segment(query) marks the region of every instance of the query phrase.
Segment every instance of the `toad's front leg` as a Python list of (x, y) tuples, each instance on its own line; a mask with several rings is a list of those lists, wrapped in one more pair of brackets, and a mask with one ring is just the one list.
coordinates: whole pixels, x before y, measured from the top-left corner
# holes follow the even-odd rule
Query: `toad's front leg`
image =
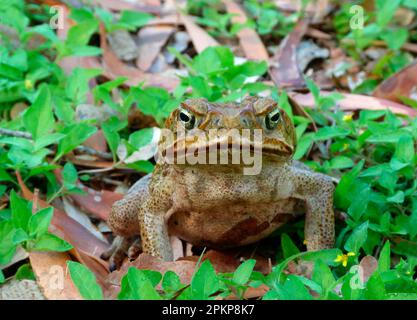
[(153, 256), (158, 257), (166, 261), (173, 261), (173, 255), (168, 233), (167, 226), (165, 222), (165, 216), (168, 208), (155, 198), (151, 197), (140, 209), (138, 215), (143, 252), (147, 253)]
[(294, 196), (304, 200), (306, 204), (305, 238), (307, 245), (307, 249), (311, 251), (334, 247), (335, 234), (334, 223), (333, 198), (334, 186), (331, 178), (325, 175), (298, 168), (291, 167), (292, 178), (294, 182)]

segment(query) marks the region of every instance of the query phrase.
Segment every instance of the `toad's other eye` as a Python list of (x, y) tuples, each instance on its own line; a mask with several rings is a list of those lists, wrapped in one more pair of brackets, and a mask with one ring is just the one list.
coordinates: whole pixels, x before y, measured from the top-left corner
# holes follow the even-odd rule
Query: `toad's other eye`
[(184, 125), (186, 129), (190, 129), (194, 128), (196, 120), (195, 116), (185, 109), (180, 109), (179, 115), (179, 119)]
[(279, 109), (276, 109), (272, 111), (265, 117), (265, 127), (269, 130), (271, 130), (275, 128), (279, 122), (281, 117)]

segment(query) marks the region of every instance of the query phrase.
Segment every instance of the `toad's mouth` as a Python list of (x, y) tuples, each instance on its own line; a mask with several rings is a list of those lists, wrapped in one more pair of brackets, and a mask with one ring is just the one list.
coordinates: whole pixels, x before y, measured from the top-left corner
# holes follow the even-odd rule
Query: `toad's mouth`
[(239, 155), (244, 159), (245, 156), (251, 157), (256, 156), (262, 156), (273, 157), (281, 159), (290, 157), (294, 151), (293, 147), (284, 141), (273, 139), (265, 139), (261, 141), (254, 141), (250, 139), (244, 138), (236, 140), (232, 140), (228, 137), (217, 137), (206, 141), (199, 141), (196, 139), (180, 139), (173, 143), (167, 146), (160, 145), (160, 155), (165, 158), (177, 159), (197, 157), (201, 158), (213, 156), (218, 156), (222, 154), (227, 154), (231, 155), (235, 154)]

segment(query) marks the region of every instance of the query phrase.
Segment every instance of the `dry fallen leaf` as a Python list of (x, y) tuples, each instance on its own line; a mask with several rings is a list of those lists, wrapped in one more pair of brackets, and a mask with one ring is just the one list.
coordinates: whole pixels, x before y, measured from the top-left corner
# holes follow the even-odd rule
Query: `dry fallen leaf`
[(178, 25), (182, 25), (183, 23), (181, 20), (179, 15), (177, 14), (171, 14), (169, 15), (168, 15), (158, 18), (151, 19), (147, 24), (146, 26), (163, 25), (172, 25), (176, 26)]
[(219, 43), (213, 38), (202, 28), (195, 24), (191, 17), (184, 14), (180, 14), (181, 19), (190, 37), (197, 52), (200, 53), (205, 49), (212, 46), (219, 46)]
[(165, 25), (156, 25), (154, 26), (148, 26), (141, 28), (138, 34), (138, 57), (136, 61), (136, 65), (143, 71), (148, 71), (163, 47), (176, 28)]
[(37, 282), (40, 287), (43, 294), (49, 300), (78, 300), (82, 299), (77, 289), (71, 279), (66, 264), (68, 260), (71, 260), (67, 253), (57, 252), (36, 252), (34, 251), (29, 254), (30, 263), (36, 277)]
[(127, 77), (126, 85), (136, 86), (143, 82), (148, 86), (152, 86), (161, 87), (171, 91), (175, 89), (179, 82), (179, 79), (169, 76), (165, 76), (158, 74), (153, 74), (145, 73), (138, 69), (127, 65), (120, 61), (108, 46), (106, 38), (106, 33), (103, 25), (100, 25), (100, 45), (103, 52), (103, 61), (104, 75), (109, 78), (112, 79), (122, 76)]
[(116, 55), (120, 59), (124, 61), (129, 61), (137, 58), (138, 54), (138, 49), (135, 42), (130, 33), (126, 30), (116, 30), (107, 34), (107, 39), (109, 43), (111, 49)]
[[(362, 110), (366, 109), (373, 110), (381, 110), (390, 109), (393, 113), (407, 115), (413, 117), (417, 117), (417, 110), (411, 108), (401, 104), (387, 100), (364, 95), (354, 94), (347, 94), (343, 93), (344, 98), (337, 101), (338, 106), (343, 110), (346, 111)], [(314, 97), (310, 93), (306, 94), (294, 93), (288, 93), (296, 102), (302, 106), (310, 108), (315, 108), (315, 104)], [(325, 96), (332, 92), (321, 91), (321, 94)]]
[[(87, 187), (78, 181), (76, 185), (87, 193), (85, 195), (75, 194), (70, 194), (69, 196), (74, 202), (78, 206), (85, 211), (92, 214), (101, 219), (106, 220), (111, 211), (111, 208), (114, 202), (122, 199), (123, 195), (111, 191), (105, 190), (98, 191), (91, 188)], [(54, 173), (60, 183), (62, 183), (61, 170), (57, 169), (53, 171)]]
[[(246, 58), (256, 60), (263, 60), (268, 61), (269, 58), (268, 53), (262, 41), (254, 29), (250, 28), (244, 28), (237, 33), (239, 40), (241, 46), (245, 54)], [(229, 0), (223, 0), (224, 3), (228, 12), (228, 13), (236, 15), (232, 17), (232, 22), (242, 24), (246, 23), (247, 19), (245, 12), (242, 9), (239, 4)]]
[(145, 4), (140, 3), (141, 1), (116, 0), (115, 0), (93, 0), (92, 2), (96, 5), (100, 6), (104, 8), (112, 11), (116, 11), (129, 10), (149, 13), (153, 14), (160, 15), (161, 9), (159, 5), (156, 6), (145, 3)]
[(417, 59), (416, 61), (400, 71), (395, 74), (391, 76), (380, 84), (375, 90), (373, 94), (375, 97), (385, 99), (391, 100), (397, 102), (401, 102), (401, 97), (411, 98), (411, 94), (415, 94), (414, 100), (417, 96)]
[(100, 128), (99, 130), (87, 139), (83, 144), (87, 147), (91, 148), (100, 152), (107, 152), (107, 143), (102, 130)]
[(286, 88), (297, 89), (304, 88), (305, 86), (304, 78), (298, 65), (297, 56), (297, 47), (306, 32), (309, 23), (305, 20), (300, 20), (297, 24), (294, 29), (281, 43), (275, 55), (271, 59), (269, 73), (274, 83), (280, 88)]
[[(312, 17), (314, 23), (321, 22), (326, 15), (332, 10), (332, 7), (329, 0), (314, 0), (308, 2), (305, 8), (306, 14)], [(304, 0), (275, 0), (274, 2), (278, 8), (284, 11), (297, 12), (301, 11), (304, 5)]]
[(107, 242), (107, 241), (101, 232), (99, 232), (86, 213), (81, 210), (80, 208), (75, 206), (69, 198), (64, 196), (62, 199), (63, 207), (68, 216), (76, 221), (86, 228), (89, 232), (96, 236), (99, 239), (105, 242)]

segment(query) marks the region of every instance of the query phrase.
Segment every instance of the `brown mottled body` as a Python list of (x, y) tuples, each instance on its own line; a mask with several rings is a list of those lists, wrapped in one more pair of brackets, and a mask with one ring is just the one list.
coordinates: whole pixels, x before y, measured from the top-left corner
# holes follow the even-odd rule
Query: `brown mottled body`
[[(212, 104), (202, 99), (191, 99), (186, 101), (181, 108), (173, 112), (167, 123), (167, 127), (172, 129), (178, 125), (184, 125), (192, 136), (194, 129), (206, 130), (214, 128), (231, 129), (248, 129), (259, 128), (263, 130), (262, 151), (262, 168), (257, 175), (243, 175), (244, 164), (157, 164), (154, 172), (138, 181), (130, 190), (124, 199), (115, 203), (108, 221), (109, 225), (116, 234), (128, 239), (140, 233), (143, 251), (167, 260), (173, 260), (168, 234), (173, 234), (195, 245), (223, 248), (249, 244), (257, 241), (267, 236), (295, 215), (306, 213), (305, 234), (308, 251), (331, 247), (334, 241), (333, 184), (330, 177), (312, 171), (302, 164), (291, 159), (295, 146), (294, 126), (285, 113), (272, 99), (260, 99), (251, 97), (246, 99), (240, 104)], [(171, 144), (159, 145), (166, 150), (172, 147), (177, 153), (182, 146), (187, 150), (190, 146), (190, 142), (177, 136)], [(121, 251), (114, 248), (111, 253), (113, 266), (120, 264), (121, 252), (126, 250), (126, 242), (119, 239)], [(252, 139), (241, 142), (255, 148), (257, 142)], [(193, 127), (188, 125), (183, 118), (193, 120)], [(205, 146), (210, 144), (214, 141), (204, 141)], [(183, 111), (188, 117), (181, 115)]]

